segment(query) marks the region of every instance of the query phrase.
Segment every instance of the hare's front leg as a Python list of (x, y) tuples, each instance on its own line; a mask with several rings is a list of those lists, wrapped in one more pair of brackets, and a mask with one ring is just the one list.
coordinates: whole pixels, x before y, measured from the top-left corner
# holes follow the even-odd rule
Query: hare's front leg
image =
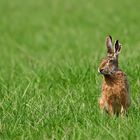
[(113, 103), (109, 103), (108, 111), (110, 116), (114, 116), (114, 108), (112, 104)]
[(102, 96), (99, 100), (99, 106), (102, 112), (103, 112), (103, 111), (105, 108), (106, 101), (105, 100)]
[(126, 108), (123, 106), (121, 106), (121, 111), (120, 114), (122, 118), (126, 113)]

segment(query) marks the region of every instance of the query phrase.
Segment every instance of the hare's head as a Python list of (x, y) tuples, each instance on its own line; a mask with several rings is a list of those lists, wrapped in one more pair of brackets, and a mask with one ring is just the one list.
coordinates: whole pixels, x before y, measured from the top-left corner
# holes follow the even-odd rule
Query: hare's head
[(118, 40), (117, 40), (114, 45), (114, 48), (112, 45), (112, 38), (111, 36), (107, 36), (106, 39), (106, 40), (107, 56), (103, 59), (98, 69), (99, 73), (103, 74), (104, 75), (112, 75), (118, 68), (118, 56), (120, 52), (121, 48), (121, 43), (120, 45)]

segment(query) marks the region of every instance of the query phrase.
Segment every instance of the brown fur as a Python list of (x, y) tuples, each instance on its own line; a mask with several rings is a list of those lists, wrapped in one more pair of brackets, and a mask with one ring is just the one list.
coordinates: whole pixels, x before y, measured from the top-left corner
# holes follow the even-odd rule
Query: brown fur
[[(102, 85), (102, 94), (100, 98), (99, 103), (100, 109), (105, 111), (109, 113), (110, 115), (119, 114), (123, 115), (125, 114), (127, 110), (130, 105), (130, 101), (129, 88), (128, 81), (126, 75), (123, 71), (119, 69), (118, 64), (118, 54), (115, 55), (116, 51), (119, 50), (119, 52), (121, 48), (116, 48), (118, 49), (113, 51), (115, 52), (109, 50), (108, 56), (104, 59), (102, 61), (99, 67), (99, 71), (102, 72), (102, 73), (104, 77)], [(107, 40), (108, 42), (108, 37)], [(120, 47), (119, 45), (118, 47)], [(111, 49), (110, 47), (109, 49)], [(112, 40), (111, 41), (112, 43)], [(108, 47), (107, 48), (108, 50)]]

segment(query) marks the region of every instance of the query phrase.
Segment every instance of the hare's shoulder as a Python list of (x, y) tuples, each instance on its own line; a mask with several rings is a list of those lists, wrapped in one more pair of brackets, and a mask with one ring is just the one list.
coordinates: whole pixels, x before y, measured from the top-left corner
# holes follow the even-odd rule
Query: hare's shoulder
[(119, 78), (119, 84), (127, 88), (128, 89), (129, 88), (129, 84), (126, 73), (121, 70), (119, 70), (116, 72), (116, 76), (118, 80)]

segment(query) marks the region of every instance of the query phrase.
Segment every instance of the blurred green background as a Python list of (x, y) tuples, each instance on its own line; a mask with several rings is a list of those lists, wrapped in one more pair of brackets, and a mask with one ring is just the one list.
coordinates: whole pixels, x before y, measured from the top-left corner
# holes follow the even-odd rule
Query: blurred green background
[[(140, 121), (140, 97), (139, 93), (140, 85), (140, 67), (139, 63), (140, 57), (140, 32), (139, 34), (140, 20), (139, 12), (140, 6), (140, 2), (136, 0), (131, 1), (127, 0), (122, 1), (104, 0), (100, 1), (92, 0), (33, 0), (0, 0), (0, 115), (0, 139), (59, 139), (73, 139), (77, 140), (86, 139), (95, 139), (99, 140), (106, 139), (127, 139), (139, 139)], [(105, 38), (108, 34), (112, 35), (114, 41), (119, 39), (123, 46), (119, 60), (121, 68), (127, 73), (131, 88), (132, 104), (128, 113), (128, 117), (124, 118), (111, 118), (106, 115), (102, 115), (98, 107), (98, 99), (100, 95), (102, 77), (98, 74), (97, 70), (102, 58), (106, 55)]]

